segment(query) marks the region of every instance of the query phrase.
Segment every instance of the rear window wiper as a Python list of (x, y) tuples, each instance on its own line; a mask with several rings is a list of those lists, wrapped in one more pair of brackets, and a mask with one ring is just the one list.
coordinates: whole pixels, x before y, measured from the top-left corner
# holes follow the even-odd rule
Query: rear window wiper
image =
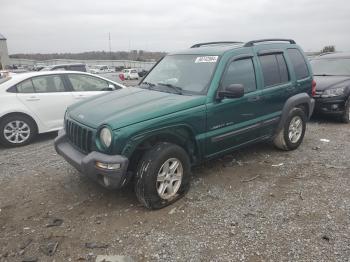
[(171, 88), (177, 92), (179, 94), (183, 94), (183, 89), (181, 87), (175, 86), (171, 84), (161, 83), (157, 83), (158, 85), (165, 86)]

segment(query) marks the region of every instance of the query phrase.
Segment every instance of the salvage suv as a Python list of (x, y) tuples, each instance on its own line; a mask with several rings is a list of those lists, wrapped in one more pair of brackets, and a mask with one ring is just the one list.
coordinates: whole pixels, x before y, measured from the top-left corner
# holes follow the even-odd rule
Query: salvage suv
[(216, 42), (196, 44), (189, 49), (167, 55), (159, 61), (137, 87), (129, 88), (86, 100), (69, 107), (65, 115), (65, 128), (59, 134), (55, 141), (56, 151), (78, 170), (107, 188), (118, 189), (132, 181), (138, 199), (146, 208), (159, 209), (175, 201), (185, 194), (189, 187), (191, 167), (245, 146), (262, 141), (272, 141), (281, 150), (294, 150), (301, 144), (305, 133), (306, 123), (313, 111), (315, 86), (310, 66), (302, 50), (293, 40), (277, 39), (266, 39), (247, 42)]

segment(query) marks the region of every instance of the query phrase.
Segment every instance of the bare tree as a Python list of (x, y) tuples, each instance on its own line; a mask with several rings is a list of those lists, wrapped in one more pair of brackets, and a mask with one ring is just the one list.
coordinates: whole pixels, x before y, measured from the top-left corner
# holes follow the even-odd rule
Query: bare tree
[(335, 52), (336, 50), (334, 45), (328, 45), (330, 46), (325, 46), (321, 51), (321, 53), (324, 53)]

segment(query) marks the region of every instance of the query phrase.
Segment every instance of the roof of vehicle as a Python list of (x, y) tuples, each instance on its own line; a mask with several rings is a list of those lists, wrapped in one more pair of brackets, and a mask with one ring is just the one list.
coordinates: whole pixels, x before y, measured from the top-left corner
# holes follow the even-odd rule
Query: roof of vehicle
[(7, 40), (4, 36), (0, 33), (0, 40)]
[(191, 48), (183, 50), (178, 51), (170, 54), (170, 55), (179, 54), (186, 54), (207, 55), (221, 55), (228, 51), (245, 47), (251, 47), (256, 44), (269, 46), (273, 43), (275, 48), (276, 44), (285, 45), (295, 44), (295, 41), (291, 39), (262, 39), (260, 40), (254, 40), (246, 42), (236, 42), (230, 41), (212, 42), (195, 44)]
[(5, 83), (13, 85), (23, 80), (27, 79), (31, 77), (47, 75), (68, 74), (66, 73), (73, 74), (82, 74), (91, 76), (104, 79), (111, 82), (115, 83), (120, 86), (125, 87), (123, 84), (117, 83), (117, 82), (100, 76), (96, 76), (96, 75), (84, 72), (76, 71), (68, 71), (62, 70), (64, 71), (44, 71), (28, 72), (11, 75), (11, 80)]
[(85, 67), (85, 64), (83, 63), (69, 63), (67, 64), (60, 64), (50, 65), (47, 67), (54, 67), (69, 66), (75, 66), (80, 65), (78, 66), (84, 65)]
[(330, 59), (328, 58), (334, 59), (338, 59), (336, 58), (343, 59), (350, 59), (350, 53), (348, 52), (336, 52), (334, 53), (330, 53), (322, 54), (317, 57), (313, 58), (316, 59)]

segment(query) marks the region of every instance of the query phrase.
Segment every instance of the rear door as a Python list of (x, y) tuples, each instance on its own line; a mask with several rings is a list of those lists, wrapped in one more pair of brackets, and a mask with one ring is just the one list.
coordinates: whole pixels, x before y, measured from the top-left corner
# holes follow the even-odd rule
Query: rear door
[(80, 74), (67, 74), (67, 79), (68, 83), (71, 87), (73, 92), (72, 93), (73, 96), (75, 101), (77, 101), (93, 96), (100, 94), (102, 94), (108, 91), (112, 91), (114, 89), (112, 88), (118, 89), (118, 87), (117, 87), (111, 83), (103, 79), (96, 77), (88, 75)]
[(258, 54), (258, 58), (261, 77), (262, 84), (261, 99), (261, 111), (266, 117), (266, 119), (270, 121), (271, 125), (267, 125), (261, 131), (265, 133), (273, 133), (275, 125), (278, 121), (285, 103), (288, 98), (296, 93), (296, 90), (288, 69), (285, 57), (285, 53), (282, 51), (273, 52), (269, 51), (260, 51)]
[(22, 101), (25, 106), (37, 116), (46, 127), (47, 130), (55, 130), (60, 129), (63, 125), (63, 120), (65, 111), (68, 106), (73, 103), (72, 95), (65, 85), (60, 73), (56, 75), (49, 75), (33, 77), (17, 84), (17, 96), (20, 101)]

